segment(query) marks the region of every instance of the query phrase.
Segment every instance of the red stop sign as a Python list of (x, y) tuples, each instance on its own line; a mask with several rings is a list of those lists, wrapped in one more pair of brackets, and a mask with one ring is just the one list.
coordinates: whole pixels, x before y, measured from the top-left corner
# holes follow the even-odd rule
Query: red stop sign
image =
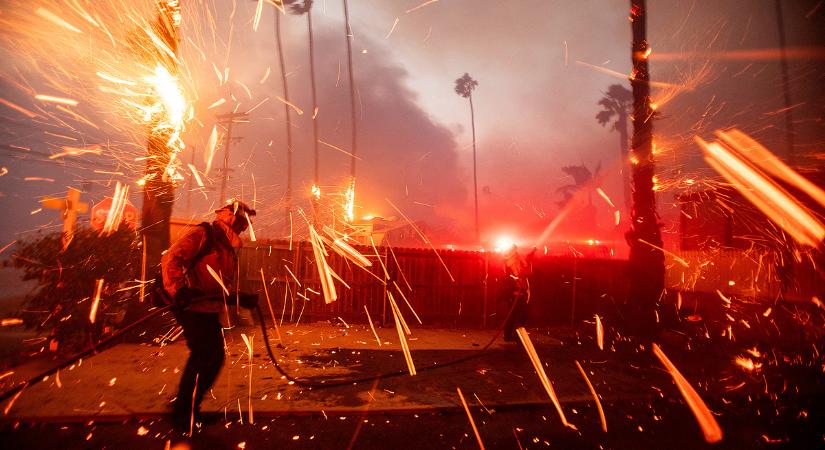
[[(112, 198), (108, 197), (93, 206), (91, 212), (91, 227), (96, 230), (101, 230), (106, 222), (108, 216), (113, 202)], [(127, 201), (123, 208), (122, 221), (127, 226), (132, 229), (137, 229), (138, 214), (137, 210), (132, 204)]]

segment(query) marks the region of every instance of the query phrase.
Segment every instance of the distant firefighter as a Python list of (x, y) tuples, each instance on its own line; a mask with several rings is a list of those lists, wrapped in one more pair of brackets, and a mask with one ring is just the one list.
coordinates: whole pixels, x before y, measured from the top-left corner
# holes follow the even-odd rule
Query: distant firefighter
[(525, 325), (528, 318), (528, 313), (530, 298), (529, 276), (531, 276), (533, 268), (532, 263), (536, 251), (536, 247), (525, 256), (520, 254), (515, 244), (505, 253), (504, 270), (505, 274), (504, 285), (504, 294), (509, 300), (509, 314), (504, 326), (504, 340), (510, 342), (515, 341), (515, 329)]
[(192, 422), (201, 422), (200, 405), (204, 395), (211, 387), (219, 374), (224, 361), (224, 346), (219, 315), (225, 309), (224, 288), (234, 286), (233, 280), (238, 268), (237, 249), (241, 247), (240, 234), (249, 228), (249, 217), (255, 215), (255, 211), (241, 202), (233, 202), (215, 211), (216, 217), (212, 223), (202, 223), (173, 244), (161, 259), (164, 288), (174, 300), (176, 319), (182, 327), (190, 354), (181, 378), (178, 393), (173, 408), (173, 425), (180, 431), (190, 430)]

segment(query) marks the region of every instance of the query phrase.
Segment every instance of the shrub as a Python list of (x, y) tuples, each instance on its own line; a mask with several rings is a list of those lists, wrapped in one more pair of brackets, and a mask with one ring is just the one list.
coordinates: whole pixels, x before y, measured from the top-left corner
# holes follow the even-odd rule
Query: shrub
[[(54, 351), (69, 352), (85, 348), (105, 334), (110, 333), (123, 318), (128, 301), (137, 297), (137, 283), (128, 283), (140, 277), (141, 248), (134, 232), (127, 229), (121, 229), (108, 236), (101, 236), (94, 230), (83, 228), (77, 231), (67, 249), (61, 253), (61, 233), (50, 233), (18, 244), (14, 257), (15, 266), (24, 270), (23, 280), (34, 280), (39, 284), (25, 299), (23, 315), (25, 324), (47, 335), (49, 346)], [(89, 318), (97, 283), (101, 277), (104, 281), (95, 321), (91, 323)]]

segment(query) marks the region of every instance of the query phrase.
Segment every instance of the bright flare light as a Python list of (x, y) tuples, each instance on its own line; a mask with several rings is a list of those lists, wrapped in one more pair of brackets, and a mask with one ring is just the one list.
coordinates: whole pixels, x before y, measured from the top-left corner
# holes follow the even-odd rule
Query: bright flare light
[(509, 236), (504, 235), (497, 238), (495, 242), (494, 251), (498, 253), (506, 251), (512, 248), (517, 243)]

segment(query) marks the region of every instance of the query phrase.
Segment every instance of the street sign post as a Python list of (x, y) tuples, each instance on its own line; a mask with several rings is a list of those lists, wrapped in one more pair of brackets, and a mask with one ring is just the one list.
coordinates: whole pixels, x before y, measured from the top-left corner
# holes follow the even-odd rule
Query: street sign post
[(72, 239), (76, 225), (78, 213), (85, 213), (88, 209), (88, 204), (80, 201), (80, 191), (70, 187), (65, 198), (61, 198), (45, 197), (41, 199), (41, 205), (46, 208), (60, 210), (63, 221), (63, 250), (67, 248)]

